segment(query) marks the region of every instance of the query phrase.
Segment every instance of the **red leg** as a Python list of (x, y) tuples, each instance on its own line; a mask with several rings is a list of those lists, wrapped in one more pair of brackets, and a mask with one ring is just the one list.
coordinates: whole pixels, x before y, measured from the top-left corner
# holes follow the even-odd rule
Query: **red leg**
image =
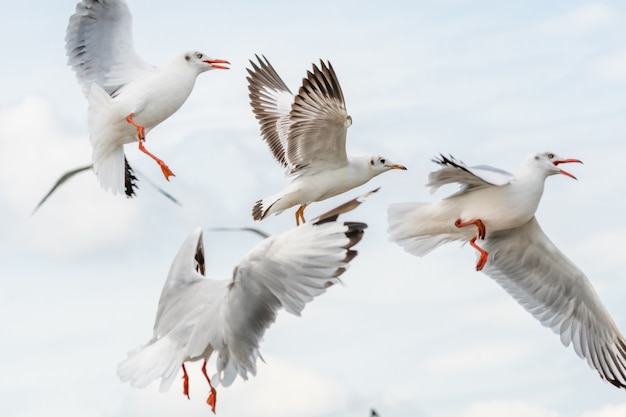
[(478, 246), (475, 242), (477, 238), (476, 236), (469, 241), (470, 245), (480, 252), (480, 257), (476, 265), (476, 269), (477, 271), (481, 271), (484, 267), (487, 261), (488, 257), (488, 252)]
[(471, 220), (466, 222), (462, 222), (460, 218), (455, 221), (455, 226), (461, 228), (461, 227), (465, 227), (470, 225), (474, 225), (478, 228), (478, 232), (477, 237), (481, 239), (484, 239), (486, 235), (486, 229), (484, 223), (479, 219)]
[(127, 122), (136, 127), (137, 131), (137, 136), (139, 140), (139, 149), (146, 154), (156, 161), (162, 169), (163, 174), (168, 182), (170, 176), (174, 176), (174, 174), (166, 164), (160, 159), (153, 154), (148, 151), (144, 146), (143, 142), (145, 141), (145, 128), (141, 125), (134, 121), (132, 112), (126, 118)]
[(475, 242), (478, 239), (484, 239), (486, 234), (486, 229), (484, 223), (479, 219), (471, 220), (466, 222), (462, 222), (460, 218), (455, 221), (455, 226), (460, 228), (465, 227), (471, 225), (475, 225), (477, 228), (477, 235), (470, 240), (469, 242), (472, 247), (479, 251), (480, 257), (476, 265), (476, 270), (481, 271), (484, 267), (487, 261), (488, 256), (488, 252), (479, 247)]
[(207, 363), (205, 359), (202, 368), (202, 372), (206, 379), (210, 387), (211, 392), (210, 393), (207, 399), (207, 404), (212, 407), (211, 408), (213, 413), (215, 414), (216, 401), (216, 397), (217, 393), (215, 388), (212, 385), (209, 377), (207, 373), (206, 372), (206, 367)]
[(189, 379), (184, 363), (182, 364), (183, 376), (183, 394), (189, 399), (190, 399), (189, 392)]

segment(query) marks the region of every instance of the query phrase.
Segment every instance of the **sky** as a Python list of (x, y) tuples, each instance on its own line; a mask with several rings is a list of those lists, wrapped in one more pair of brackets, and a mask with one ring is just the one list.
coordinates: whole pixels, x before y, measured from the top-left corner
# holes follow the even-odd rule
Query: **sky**
[[(85, 99), (66, 61), (63, 36), (76, 2), (35, 0), (0, 5), (0, 46), (3, 59), (0, 81), (0, 321), (3, 337), (0, 346), (0, 415), (15, 417), (45, 416), (54, 417), (191, 416), (210, 415), (199, 363), (190, 364), (191, 401), (183, 397), (181, 385), (159, 394), (157, 382), (141, 391), (119, 381), (115, 368), (126, 352), (150, 339), (160, 290), (179, 246), (196, 225), (203, 227), (209, 277), (229, 280), (234, 266), (260, 240), (255, 234), (210, 231), (217, 226), (256, 226), (273, 235), (294, 226), (294, 209), (255, 224), (250, 214), (254, 201), (276, 192), (289, 182), (262, 140), (247, 97), (246, 66), (255, 53), (265, 55), (293, 92), (314, 61), (329, 60), (337, 72), (353, 122), (348, 132), (348, 154), (379, 154), (409, 169), (385, 173), (360, 188), (306, 208), (308, 219), (377, 186), (382, 190), (344, 218), (369, 224), (343, 282), (309, 304), (299, 318), (283, 312), (264, 336), (257, 376), (218, 390), (218, 416), (363, 417), (374, 407), (381, 417), (613, 417), (626, 415), (626, 392), (610, 386), (488, 277), (475, 271), (475, 251), (468, 245), (448, 244), (420, 259), (408, 254), (386, 237), (386, 207), (393, 202), (435, 201), (456, 190), (451, 186), (431, 195), (424, 185), (436, 154), (449, 153), (471, 165), (489, 164), (512, 172), (528, 153), (547, 150), (585, 162), (567, 169), (579, 178), (549, 177), (537, 217), (546, 234), (587, 275), (619, 327), (626, 332), (624, 257), (626, 186), (623, 162), (626, 158), (626, 4), (619, 1), (551, 1), (501, 2), (496, 0), (257, 2), (250, 1), (130, 0), (136, 48), (145, 60), (161, 67), (183, 50), (196, 49), (231, 62), (231, 69), (201, 74), (188, 101), (176, 114), (148, 134), (147, 148), (166, 161), (177, 176), (166, 182), (155, 163), (129, 144), (125, 154), (141, 176), (137, 198), (128, 199), (103, 192), (92, 173), (82, 174), (65, 185), (33, 216), (32, 209), (63, 172), (90, 162)], [(162, 197), (148, 181), (156, 183), (183, 203), (179, 206)]]

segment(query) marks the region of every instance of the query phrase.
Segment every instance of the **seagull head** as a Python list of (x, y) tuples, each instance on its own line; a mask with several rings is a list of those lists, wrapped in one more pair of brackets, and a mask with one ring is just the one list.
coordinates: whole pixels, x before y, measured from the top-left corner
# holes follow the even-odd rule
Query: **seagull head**
[(223, 64), (231, 65), (228, 61), (221, 59), (216, 59), (208, 57), (207, 55), (201, 52), (195, 51), (189, 51), (183, 55), (186, 62), (191, 66), (195, 68), (200, 72), (203, 72), (214, 69), (230, 69), (226, 66)]
[(407, 170), (405, 166), (398, 164), (392, 162), (386, 158), (382, 156), (373, 156), (369, 158), (369, 168), (374, 172), (374, 176), (392, 169)]
[(568, 163), (583, 163), (580, 160), (572, 158), (562, 158), (552, 152), (546, 152), (542, 153), (538, 153), (534, 155), (533, 160), (537, 162), (542, 167), (546, 170), (548, 175), (562, 174), (574, 179), (578, 179), (574, 175), (558, 167), (558, 165)]

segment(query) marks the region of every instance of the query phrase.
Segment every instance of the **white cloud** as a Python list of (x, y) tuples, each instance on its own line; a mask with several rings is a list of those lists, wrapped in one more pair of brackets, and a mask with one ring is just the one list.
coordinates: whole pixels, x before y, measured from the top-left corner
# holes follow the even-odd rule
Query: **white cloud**
[(583, 413), (581, 417), (622, 417), (626, 415), (626, 403), (616, 405), (609, 405), (595, 411), (591, 411)]

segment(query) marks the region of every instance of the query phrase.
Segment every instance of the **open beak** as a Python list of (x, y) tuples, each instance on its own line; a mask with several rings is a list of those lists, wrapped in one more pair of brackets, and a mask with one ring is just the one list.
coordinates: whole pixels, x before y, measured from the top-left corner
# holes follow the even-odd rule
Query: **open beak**
[[(556, 166), (560, 164), (567, 163), (582, 163), (583, 162), (577, 159), (569, 158), (570, 159), (556, 160), (552, 163)], [(560, 169), (560, 173), (574, 179), (578, 179), (575, 176), (564, 170)]]
[(389, 169), (397, 169), (402, 170), (406, 170), (408, 169), (404, 166), (400, 164), (394, 164), (389, 166)]
[(213, 68), (220, 69), (229, 69), (229, 68), (225, 66), (219, 64), (226, 64), (230, 65), (230, 62), (222, 59), (210, 59), (212, 60), (208, 60), (202, 61), (210, 64)]

